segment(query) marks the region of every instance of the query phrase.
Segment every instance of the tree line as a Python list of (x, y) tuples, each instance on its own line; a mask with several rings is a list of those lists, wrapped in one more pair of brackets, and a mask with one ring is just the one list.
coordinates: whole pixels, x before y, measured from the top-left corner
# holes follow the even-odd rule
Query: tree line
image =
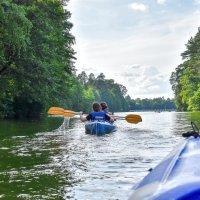
[(40, 117), (42, 113), (46, 113), (49, 107), (53, 106), (57, 106), (78, 111), (90, 112), (93, 101), (106, 101), (112, 111), (126, 111), (138, 109), (151, 109), (164, 108), (168, 105), (163, 98), (154, 100), (141, 100), (139, 99), (133, 100), (128, 96), (126, 87), (120, 84), (115, 83), (113, 79), (106, 79), (103, 73), (96, 77), (92, 74), (88, 75), (84, 72), (76, 76), (75, 61), (75, 52), (72, 46), (75, 44), (75, 38), (70, 32), (73, 25), (69, 20), (72, 14), (62, 5), (67, 5), (68, 0), (1, 0), (0, 3), (0, 118), (29, 118)]
[(155, 98), (151, 99), (146, 99), (148, 98), (142, 99), (138, 98), (136, 99), (131, 99), (131, 98), (127, 93), (128, 91), (125, 86), (121, 85), (122, 84), (115, 83), (113, 79), (105, 79), (105, 75), (102, 73), (96, 77), (95, 77), (93, 73), (87, 75), (85, 71), (84, 71), (78, 75), (78, 79), (83, 86), (86, 91), (89, 91), (91, 99), (88, 105), (91, 105), (92, 102), (96, 100), (97, 101), (106, 101), (109, 105), (110, 110), (115, 112), (118, 111), (118, 112), (123, 111), (153, 110), (153, 111), (160, 110), (174, 110), (176, 109), (175, 105), (174, 100), (169, 98), (165, 99), (164, 97)]
[(194, 37), (191, 37), (186, 45), (186, 49), (181, 55), (184, 62), (176, 67), (175, 71), (171, 74), (170, 82), (175, 95), (175, 101), (177, 109), (181, 111), (199, 111), (200, 109), (200, 29), (199, 27), (198, 31)]

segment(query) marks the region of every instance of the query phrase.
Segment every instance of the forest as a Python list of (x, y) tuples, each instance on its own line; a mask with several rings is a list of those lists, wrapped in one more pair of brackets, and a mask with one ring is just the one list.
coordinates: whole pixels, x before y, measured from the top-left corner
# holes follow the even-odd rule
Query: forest
[[(75, 37), (70, 33), (73, 25), (70, 21), (71, 13), (62, 5), (67, 5), (68, 1), (50, 0), (1, 0), (0, 5), (0, 89), (0, 118), (4, 119), (7, 118), (38, 118), (46, 114), (49, 107), (53, 106), (57, 106), (77, 111), (90, 112), (93, 101), (106, 101), (111, 111), (150, 110), (154, 110), (158, 109), (169, 110), (175, 109), (174, 100), (162, 97), (153, 99), (131, 99), (125, 86), (117, 83), (112, 79), (107, 79), (103, 73), (99, 74), (96, 78), (92, 73), (88, 75), (84, 72), (77, 75), (75, 66), (76, 58), (76, 53), (73, 48), (75, 41)], [(181, 65), (177, 67), (170, 80), (175, 94), (176, 105), (179, 110), (195, 110), (200, 108), (200, 95), (199, 74), (198, 61), (199, 48), (198, 50), (199, 34), (196, 37), (191, 39), (187, 46), (188, 50), (183, 53), (183, 57), (187, 60)]]

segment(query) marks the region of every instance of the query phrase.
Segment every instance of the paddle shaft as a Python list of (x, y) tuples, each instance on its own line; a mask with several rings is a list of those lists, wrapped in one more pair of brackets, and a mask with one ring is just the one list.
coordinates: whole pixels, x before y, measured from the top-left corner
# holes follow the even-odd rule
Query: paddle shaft
[[(48, 110), (48, 114), (53, 115), (62, 115), (66, 117), (74, 117), (75, 115), (79, 115), (82, 113), (80, 112), (75, 112), (71, 110), (66, 110), (62, 108), (56, 107), (52, 107)], [(112, 117), (117, 117), (117, 119), (120, 119), (125, 120), (130, 123), (137, 123), (142, 122), (142, 119), (140, 115), (132, 114), (128, 114), (128, 115), (124, 117), (122, 116), (117, 116), (113, 115)]]

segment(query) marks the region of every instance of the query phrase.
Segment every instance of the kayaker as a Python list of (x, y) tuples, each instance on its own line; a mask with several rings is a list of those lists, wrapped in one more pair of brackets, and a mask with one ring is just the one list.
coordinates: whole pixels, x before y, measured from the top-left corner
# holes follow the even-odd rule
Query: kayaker
[[(113, 112), (109, 112), (108, 110), (108, 106), (106, 102), (102, 102), (100, 103), (102, 111), (106, 113), (107, 115), (111, 117), (114, 113)], [(113, 118), (114, 121), (117, 121), (115, 120), (117, 119)]]
[(96, 121), (94, 120), (101, 121), (105, 121), (114, 122), (114, 119), (108, 115), (108, 114), (101, 110), (101, 105), (99, 103), (95, 102), (94, 104), (93, 102), (93, 112), (92, 112), (86, 116), (83, 116), (82, 112), (80, 115), (80, 119), (82, 122), (89, 121)]
[(100, 105), (103, 112), (104, 110), (104, 112), (108, 113), (108, 107), (106, 102), (101, 102)]
[(103, 111), (109, 115), (109, 116), (114, 114), (111, 112), (109, 112), (107, 103), (106, 102), (102, 102), (100, 103), (101, 107), (102, 111)]

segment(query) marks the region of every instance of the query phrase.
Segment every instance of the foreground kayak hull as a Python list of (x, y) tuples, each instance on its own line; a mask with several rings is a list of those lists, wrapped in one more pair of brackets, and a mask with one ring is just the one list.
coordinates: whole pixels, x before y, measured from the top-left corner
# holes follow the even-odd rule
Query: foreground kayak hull
[(134, 186), (132, 195), (130, 196), (129, 200), (200, 200), (200, 138), (189, 137), (191, 138), (187, 139), (180, 145), (165, 159), (158, 165), (140, 182)]
[(85, 132), (88, 134), (102, 135), (110, 133), (116, 131), (116, 125), (112, 123), (106, 122), (101, 122), (95, 121), (97, 122), (87, 122), (85, 125)]

